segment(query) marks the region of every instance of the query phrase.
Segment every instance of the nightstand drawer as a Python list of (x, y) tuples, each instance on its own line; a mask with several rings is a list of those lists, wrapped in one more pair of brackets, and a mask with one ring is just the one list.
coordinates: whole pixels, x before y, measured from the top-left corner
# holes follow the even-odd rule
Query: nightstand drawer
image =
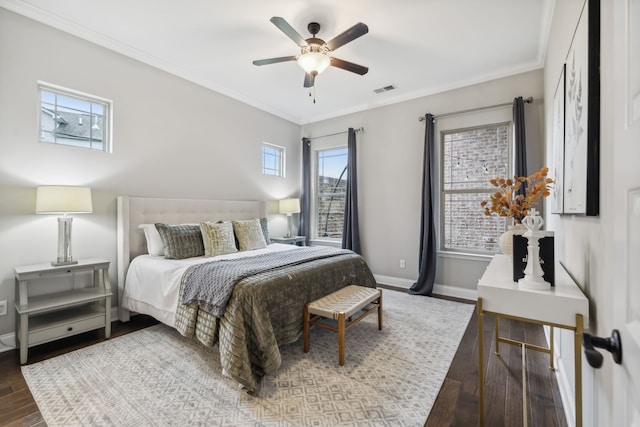
[(103, 309), (87, 306), (70, 311), (62, 311), (30, 318), (29, 320), (28, 345), (29, 347), (61, 338), (96, 329), (105, 327), (105, 313)]

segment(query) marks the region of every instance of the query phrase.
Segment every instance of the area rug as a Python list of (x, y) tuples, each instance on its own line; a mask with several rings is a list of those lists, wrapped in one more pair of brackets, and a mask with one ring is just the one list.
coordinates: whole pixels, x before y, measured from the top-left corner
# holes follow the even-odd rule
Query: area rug
[(422, 426), (427, 418), (474, 309), (473, 305), (383, 290), (383, 330), (379, 331), (374, 313), (348, 331), (346, 337), (346, 361), (343, 367), (338, 365), (337, 334), (320, 328), (312, 328), (310, 353), (302, 353), (302, 340), (281, 347), (282, 365), (278, 371), (264, 378), (260, 392), (255, 395), (248, 394), (232, 380), (222, 375), (217, 347), (207, 349), (195, 340), (185, 338), (169, 327), (158, 325), (21, 368), (23, 374), (45, 420), (49, 426), (267, 426)]

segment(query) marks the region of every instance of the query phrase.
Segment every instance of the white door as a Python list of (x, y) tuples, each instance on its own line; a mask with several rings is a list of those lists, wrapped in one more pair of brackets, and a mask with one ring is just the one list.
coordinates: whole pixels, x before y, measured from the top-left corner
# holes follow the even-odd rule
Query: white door
[[(609, 83), (614, 87), (615, 95), (613, 130), (614, 167), (613, 178), (613, 202), (616, 207), (614, 217), (615, 228), (613, 261), (614, 272), (612, 285), (613, 297), (613, 328), (620, 330), (622, 346), (622, 364), (614, 366), (612, 406), (613, 426), (640, 426), (640, 0), (615, 0), (613, 4), (613, 23), (614, 39), (613, 55), (615, 66), (619, 71), (615, 72), (616, 81)], [(604, 7), (609, 2), (601, 2)]]

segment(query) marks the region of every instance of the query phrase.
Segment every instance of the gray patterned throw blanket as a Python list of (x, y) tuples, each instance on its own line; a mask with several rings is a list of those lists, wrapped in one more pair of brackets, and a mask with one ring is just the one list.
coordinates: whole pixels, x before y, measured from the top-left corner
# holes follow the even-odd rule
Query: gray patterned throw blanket
[[(342, 251), (340, 254), (270, 269), (240, 279), (234, 286), (223, 315), (218, 317), (195, 304), (185, 305), (178, 303), (174, 327), (184, 336), (197, 338), (203, 345), (211, 347), (217, 344), (222, 371), (252, 392), (258, 391), (263, 377), (277, 370), (281, 363), (279, 346), (295, 342), (301, 337), (303, 328), (303, 308), (305, 304), (316, 300), (350, 284), (375, 288), (377, 283), (367, 264), (361, 256), (351, 251)], [(184, 288), (184, 279), (181, 284), (179, 301), (181, 301)], [(305, 248), (300, 248), (289, 252), (298, 252)]]
[(197, 304), (201, 308), (217, 317), (221, 317), (225, 312), (228, 301), (237, 282), (248, 276), (287, 266), (295, 265), (314, 260), (336, 256), (343, 254), (350, 253), (348, 250), (316, 246), (259, 255), (250, 257), (227, 260), (218, 260), (192, 266), (184, 273), (183, 282), (182, 304), (187, 305)]

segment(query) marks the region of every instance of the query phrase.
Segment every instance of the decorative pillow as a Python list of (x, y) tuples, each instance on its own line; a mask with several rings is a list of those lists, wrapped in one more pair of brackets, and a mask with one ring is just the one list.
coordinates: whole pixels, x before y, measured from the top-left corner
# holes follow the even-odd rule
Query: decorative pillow
[(162, 240), (158, 231), (155, 224), (141, 224), (137, 227), (143, 230), (145, 236), (147, 248), (147, 252), (151, 255), (158, 256), (164, 256), (164, 246)]
[(164, 254), (166, 259), (182, 259), (204, 255), (204, 248), (202, 234), (199, 225), (170, 225), (158, 223), (155, 226), (160, 235), (164, 248)]
[(227, 221), (215, 223), (207, 222), (202, 222), (200, 226), (202, 231), (205, 253), (205, 257), (209, 257), (237, 252), (237, 248), (235, 242), (234, 232), (232, 223)]
[(269, 235), (267, 219), (263, 217), (259, 219), (266, 245), (271, 243)]
[(232, 221), (235, 235), (238, 240), (239, 250), (243, 251), (262, 248), (266, 247), (266, 243), (262, 228), (259, 219), (252, 219), (254, 220)]

